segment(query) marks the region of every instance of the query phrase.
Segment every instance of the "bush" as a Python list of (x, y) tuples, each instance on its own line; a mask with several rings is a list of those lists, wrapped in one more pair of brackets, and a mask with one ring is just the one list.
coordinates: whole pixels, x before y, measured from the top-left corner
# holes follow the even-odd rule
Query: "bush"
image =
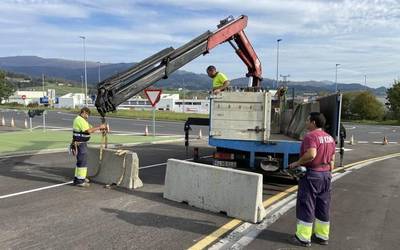
[(31, 103), (30, 103), (26, 106), (30, 108), (35, 108), (39, 107), (39, 104), (37, 102), (33, 102)]

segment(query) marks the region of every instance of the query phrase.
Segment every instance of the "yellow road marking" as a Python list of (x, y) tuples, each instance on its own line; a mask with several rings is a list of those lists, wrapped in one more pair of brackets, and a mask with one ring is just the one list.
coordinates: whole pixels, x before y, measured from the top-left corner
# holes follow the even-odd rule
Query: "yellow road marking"
[[(189, 248), (187, 250), (197, 250), (204, 249), (217, 240), (222, 236), (232, 230), (244, 221), (237, 219), (233, 219), (222, 226), (218, 229), (207, 236)], [(297, 191), (298, 187), (299, 186), (295, 185), (263, 201), (263, 207), (267, 208), (278, 201), (283, 199), (286, 196)], [(396, 153), (360, 161), (348, 164), (342, 167), (333, 170), (334, 173), (339, 171), (344, 170), (353, 166), (371, 161), (373, 161), (393, 157), (400, 156), (400, 153)]]
[(237, 226), (243, 222), (244, 221), (242, 221), (238, 219), (233, 219), (209, 235), (204, 238), (200, 241), (196, 243), (196, 244), (189, 248), (189, 250), (198, 250), (206, 248), (209, 245), (221, 237), (221, 236), (230, 231)]
[(284, 197), (298, 190), (298, 186), (296, 185), (289, 188), (269, 198), (263, 202), (264, 209), (270, 206), (276, 202), (280, 200)]

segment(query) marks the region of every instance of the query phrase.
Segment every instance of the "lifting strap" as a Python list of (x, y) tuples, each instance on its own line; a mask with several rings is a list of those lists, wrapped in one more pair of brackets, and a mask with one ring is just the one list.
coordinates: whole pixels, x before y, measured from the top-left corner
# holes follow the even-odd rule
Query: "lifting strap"
[(108, 138), (107, 133), (108, 135), (109, 128), (108, 124), (106, 122), (105, 117), (102, 117), (101, 120), (102, 124), (105, 124), (107, 128), (105, 128), (107, 129), (102, 131), (102, 135), (101, 139), (99, 155), (99, 161), (98, 168), (95, 174), (89, 177), (91, 177), (92, 178), (97, 176), (100, 172), (101, 168), (101, 164), (103, 156), (103, 150), (108, 147)]

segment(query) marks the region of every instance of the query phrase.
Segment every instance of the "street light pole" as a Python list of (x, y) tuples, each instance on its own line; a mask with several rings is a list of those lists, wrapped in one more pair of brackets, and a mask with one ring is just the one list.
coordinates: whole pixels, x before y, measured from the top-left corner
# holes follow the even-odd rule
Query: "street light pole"
[(84, 95), (84, 84), (83, 75), (79, 76), (81, 77), (81, 90)]
[(287, 80), (289, 76), (290, 78), (290, 74), (286, 75), (282, 75), (282, 74), (279, 76), (283, 78), (283, 82), (284, 86), (287, 86), (288, 80)]
[(85, 87), (85, 94), (84, 92), (85, 96), (85, 105), (87, 105), (88, 104), (87, 99), (87, 71), (86, 54), (86, 37), (84, 36), (80, 36), (80, 37), (83, 41), (84, 58), (84, 71)]
[(44, 80), (44, 75), (42, 72), (42, 86), (43, 98), (46, 94), (45, 93)]
[(337, 70), (339, 65), (340, 67), (340, 64), (336, 64), (335, 79), (335, 92), (339, 91), (338, 90), (337, 83)]
[(367, 91), (367, 75), (364, 75), (364, 84)]
[(283, 39), (277, 39), (277, 53), (276, 68), (276, 89), (278, 86), (278, 82), (279, 78), (278, 80), (279, 70), (279, 42), (283, 41), (281, 40)]
[(101, 63), (99, 60), (98, 65), (98, 83), (100, 83), (101, 79), (100, 71)]

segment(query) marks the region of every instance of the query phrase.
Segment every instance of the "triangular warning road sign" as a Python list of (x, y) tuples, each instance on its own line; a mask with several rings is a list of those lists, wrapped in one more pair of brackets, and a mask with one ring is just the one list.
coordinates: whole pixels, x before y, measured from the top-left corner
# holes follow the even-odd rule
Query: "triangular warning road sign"
[(153, 107), (157, 104), (160, 99), (160, 98), (162, 91), (161, 89), (146, 89), (144, 91), (148, 99)]

